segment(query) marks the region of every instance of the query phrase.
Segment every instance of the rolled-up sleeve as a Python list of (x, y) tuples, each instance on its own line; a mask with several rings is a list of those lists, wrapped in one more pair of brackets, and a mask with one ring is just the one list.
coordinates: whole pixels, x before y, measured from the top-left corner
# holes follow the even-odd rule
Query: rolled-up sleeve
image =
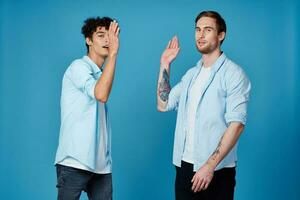
[(166, 110), (169, 111), (177, 110), (179, 101), (182, 88), (182, 81), (181, 81), (172, 88), (169, 95), (168, 102)]
[(226, 110), (225, 115), (225, 120), (228, 125), (231, 122), (239, 122), (245, 125), (246, 124), (247, 110), (247, 104), (248, 104), (251, 87), (251, 84), (248, 78), (242, 69), (238, 68), (232, 73), (231, 74), (229, 79), (227, 83)]
[(94, 92), (97, 81), (98, 80), (94, 78), (92, 71), (89, 67), (84, 64), (78, 63), (73, 63), (66, 73), (65, 75), (68, 77), (75, 86), (78, 89), (86, 95), (90, 97), (91, 98), (95, 99), (95, 95)]

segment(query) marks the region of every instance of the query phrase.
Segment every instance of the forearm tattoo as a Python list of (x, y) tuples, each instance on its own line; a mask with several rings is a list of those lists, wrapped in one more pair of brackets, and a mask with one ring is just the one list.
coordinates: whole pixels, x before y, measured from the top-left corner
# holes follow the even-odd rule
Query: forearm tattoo
[(220, 152), (220, 150), (222, 143), (222, 141), (224, 134), (221, 138), (219, 143), (217, 147), (211, 156), (212, 159), (215, 160), (216, 160), (217, 156), (219, 156)]
[(169, 75), (166, 69), (163, 70), (163, 75), (162, 80), (159, 84), (159, 95), (161, 100), (165, 102), (168, 100), (169, 94), (171, 89), (170, 88)]

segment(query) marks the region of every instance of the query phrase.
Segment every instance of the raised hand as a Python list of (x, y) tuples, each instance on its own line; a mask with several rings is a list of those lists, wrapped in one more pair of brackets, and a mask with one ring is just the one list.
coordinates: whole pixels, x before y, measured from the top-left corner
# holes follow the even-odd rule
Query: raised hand
[(168, 43), (167, 47), (166, 48), (162, 54), (160, 62), (161, 62), (161, 66), (169, 66), (170, 64), (176, 57), (177, 56), (180, 49), (178, 40), (177, 36), (174, 36)]
[(120, 29), (117, 22), (115, 21), (114, 21), (110, 23), (108, 34), (109, 40), (108, 51), (109, 49), (109, 56), (113, 56), (117, 55), (119, 47), (119, 33)]

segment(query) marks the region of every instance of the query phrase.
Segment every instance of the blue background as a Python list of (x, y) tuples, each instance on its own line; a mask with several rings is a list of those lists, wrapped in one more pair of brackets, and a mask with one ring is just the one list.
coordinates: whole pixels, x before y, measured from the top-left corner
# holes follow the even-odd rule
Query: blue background
[(287, 199), (292, 200), (300, 199), (299, 185), (300, 175), (299, 144), (300, 140), (299, 129), (299, 82), (299, 22), (300, 16), (296, 12), (299, 8), (299, 3), (292, 1), (281, 2), (277, 1), (191, 1), (123, 1), (119, 0), (89, 1), (14, 1), (2, 0), (0, 4), (0, 24), (1, 28), (0, 55), (0, 159), (0, 199), (39, 199), (48, 200), (56, 198), (56, 176), (53, 164), (58, 141), (60, 120), (60, 100), (61, 82), (64, 71), (71, 61), (84, 55), (86, 50), (80, 30), (84, 20), (91, 16), (110, 16), (119, 20), (121, 28), (119, 57), (113, 89), (109, 101), (110, 113), (113, 131), (113, 167), (114, 199), (120, 200), (151, 199), (174, 199), (174, 168), (172, 164), (172, 152), (176, 113), (157, 113), (156, 108), (156, 85), (160, 55), (169, 39), (176, 34), (179, 38), (182, 51), (172, 66), (171, 80), (173, 85), (178, 82), (185, 72), (197, 62), (201, 55), (195, 49), (194, 38), (194, 19), (201, 10), (216, 10), (225, 18), (228, 28), (227, 36), (222, 48), (227, 56), (243, 67), (250, 78), (253, 86), (249, 108), (248, 124), (239, 144), (239, 160), (237, 174), (236, 199), (243, 200)]

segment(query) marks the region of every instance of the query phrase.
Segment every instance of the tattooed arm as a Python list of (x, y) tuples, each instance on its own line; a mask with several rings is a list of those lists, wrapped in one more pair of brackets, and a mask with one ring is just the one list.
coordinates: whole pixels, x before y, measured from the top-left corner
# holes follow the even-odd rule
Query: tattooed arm
[(220, 141), (216, 149), (210, 157), (207, 162), (211, 167), (216, 168), (217, 166), (229, 152), (233, 147), (236, 143), (240, 135), (244, 129), (244, 125), (238, 122), (232, 122), (229, 126), (220, 140)]
[(229, 126), (220, 140), (220, 141), (217, 147), (213, 153), (209, 158), (205, 164), (196, 172), (192, 180), (193, 184), (192, 189), (195, 192), (207, 189), (207, 188), (211, 181), (213, 177), (214, 171), (217, 166), (230, 151), (233, 148), (242, 132), (244, 128), (244, 124), (237, 122), (231, 122)]
[(157, 109), (162, 112), (165, 112), (168, 103), (169, 95), (171, 90), (170, 81), (169, 82), (170, 76), (170, 66), (171, 62), (175, 59), (180, 49), (178, 41), (178, 39), (175, 35), (172, 39), (168, 44), (161, 57), (161, 61), (159, 76), (158, 80), (157, 93)]
[(164, 112), (167, 106), (169, 95), (171, 88), (169, 80), (169, 66), (161, 66), (160, 68), (158, 84), (157, 93), (157, 109), (162, 112)]

